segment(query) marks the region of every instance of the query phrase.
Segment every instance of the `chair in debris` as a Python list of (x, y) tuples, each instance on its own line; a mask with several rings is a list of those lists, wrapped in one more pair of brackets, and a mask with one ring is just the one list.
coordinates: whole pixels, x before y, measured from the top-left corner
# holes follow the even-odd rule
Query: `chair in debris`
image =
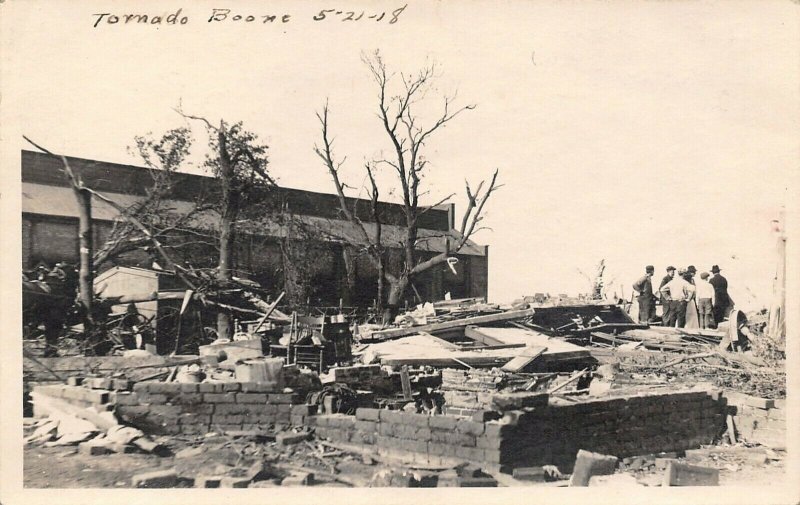
[(287, 351), (287, 363), (306, 367), (320, 374), (324, 368), (324, 358), (325, 340), (322, 334), (325, 327), (325, 317), (305, 316), (295, 316), (291, 331), (291, 336)]
[(318, 373), (322, 373), (324, 366), (324, 348), (316, 345), (291, 345), (289, 349), (289, 363), (306, 367)]

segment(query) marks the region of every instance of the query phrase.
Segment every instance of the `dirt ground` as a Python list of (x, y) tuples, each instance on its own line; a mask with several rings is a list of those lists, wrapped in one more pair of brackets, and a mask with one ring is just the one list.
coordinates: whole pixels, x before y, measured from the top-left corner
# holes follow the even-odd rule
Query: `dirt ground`
[[(99, 456), (91, 456), (79, 453), (76, 447), (27, 447), (24, 452), (24, 487), (29, 488), (130, 488), (132, 475), (146, 472), (174, 468), (177, 460), (172, 456), (161, 457), (149, 454), (110, 454)], [(720, 468), (720, 486), (737, 485), (770, 485), (786, 478), (784, 459), (760, 458), (766, 452), (764, 447), (734, 447), (729, 451), (699, 459), (695, 458), (688, 462), (698, 465)], [(354, 457), (336, 464), (341, 474), (359, 485), (367, 486), (370, 476), (380, 469), (380, 465), (368, 466), (363, 464)], [(639, 483), (651, 486), (659, 486), (663, 477), (664, 470), (652, 466), (635, 471), (622, 469), (618, 471), (634, 475)], [(343, 483), (322, 480), (315, 485), (326, 486), (343, 486)], [(773, 453), (771, 457), (784, 457), (785, 453)]]

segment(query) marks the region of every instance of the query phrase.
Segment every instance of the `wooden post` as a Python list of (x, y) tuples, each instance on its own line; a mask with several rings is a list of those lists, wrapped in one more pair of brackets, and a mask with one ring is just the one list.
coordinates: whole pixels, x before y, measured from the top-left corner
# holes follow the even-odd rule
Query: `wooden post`
[(404, 365), (401, 369), (400, 373), (403, 396), (404, 400), (413, 400), (412, 394), (409, 374), (408, 367)]

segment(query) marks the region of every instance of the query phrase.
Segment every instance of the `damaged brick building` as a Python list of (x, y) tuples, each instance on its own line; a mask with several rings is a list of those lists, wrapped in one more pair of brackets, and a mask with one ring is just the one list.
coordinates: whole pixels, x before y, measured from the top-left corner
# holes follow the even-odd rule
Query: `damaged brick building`
[[(346, 304), (369, 305), (375, 297), (377, 273), (366, 257), (348, 251), (345, 243), (354, 244), (358, 236), (352, 224), (341, 218), (335, 195), (285, 188), (277, 188), (268, 196), (306, 225), (327, 231), (315, 235), (314, 244), (304, 249), (314, 252), (305, 273), (309, 287), (308, 300), (315, 305), (337, 305), (341, 299)], [(27, 270), (40, 262), (51, 264), (61, 261), (78, 263), (78, 212), (74, 197), (62, 171), (60, 159), (56, 156), (23, 150), (21, 154), (22, 206), (22, 267)], [(414, 289), (423, 300), (442, 299), (448, 291), (453, 298), (486, 297), (488, 288), (488, 246), (480, 246), (470, 241), (455, 256), (459, 260), (455, 264), (438, 266), (421, 275), (406, 295), (410, 301), (415, 300)], [(265, 286), (281, 287), (285, 285), (284, 267), (280, 239), (287, 235), (284, 227), (266, 225), (239, 235), (235, 255), (237, 275), (254, 280)], [(69, 157), (70, 164), (80, 171), (87, 186), (101, 192), (123, 206), (131, 205), (145, 195), (153, 180), (148, 170), (141, 167)], [(417, 248), (422, 258), (445, 251), (447, 238), (458, 237), (454, 229), (455, 205), (440, 205), (420, 216), (420, 238)], [(176, 182), (171, 204), (179, 212), (192, 208), (192, 202), (214, 179), (206, 176), (181, 173), (175, 174)], [(118, 213), (108, 205), (95, 201), (93, 211), (95, 244), (100, 247), (108, 236)], [(387, 243), (400, 243), (391, 237), (402, 233), (402, 206), (382, 202), (383, 231)], [(116, 265), (150, 267), (153, 259), (141, 252), (132, 252), (97, 267), (100, 272)], [(191, 263), (199, 267), (213, 267), (218, 253), (212, 243), (191, 248)], [(347, 203), (356, 208), (367, 227), (371, 226), (367, 200), (351, 200)], [(395, 252), (399, 262), (400, 249)]]

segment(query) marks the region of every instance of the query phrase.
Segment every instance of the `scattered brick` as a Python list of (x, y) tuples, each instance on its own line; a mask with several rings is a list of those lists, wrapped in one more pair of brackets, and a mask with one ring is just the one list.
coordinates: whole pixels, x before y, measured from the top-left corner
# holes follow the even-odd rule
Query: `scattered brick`
[(175, 487), (177, 484), (177, 474), (175, 469), (169, 469), (171, 470), (166, 470), (143, 473), (133, 476), (132, 481), (133, 487), (140, 488), (164, 488)]
[(220, 482), (220, 488), (246, 488), (251, 484), (251, 479), (244, 477), (232, 477), (223, 477)]
[(308, 439), (311, 433), (307, 432), (301, 432), (297, 433), (289, 431), (285, 431), (277, 434), (276, 437), (276, 443), (283, 446), (296, 444)]
[(719, 485), (719, 469), (691, 465), (672, 461), (667, 466), (662, 486), (715, 486)]
[(618, 461), (618, 457), (594, 453), (589, 451), (579, 449), (569, 486), (587, 487), (591, 477), (597, 475), (609, 475), (614, 473)]
[(196, 476), (194, 488), (221, 488), (221, 483), (224, 477), (222, 476)]
[(296, 472), (285, 478), (281, 482), (281, 486), (305, 486), (312, 485), (314, 481), (314, 473)]

